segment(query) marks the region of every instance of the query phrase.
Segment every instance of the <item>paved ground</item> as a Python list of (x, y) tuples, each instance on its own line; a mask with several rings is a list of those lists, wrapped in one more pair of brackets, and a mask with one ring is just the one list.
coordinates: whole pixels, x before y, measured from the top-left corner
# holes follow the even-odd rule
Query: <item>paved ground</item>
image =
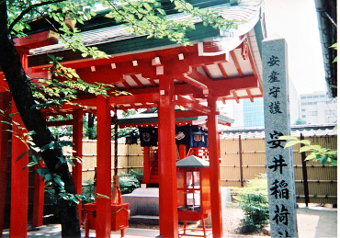
[(332, 208), (318, 207), (313, 207), (309, 208), (299, 208), (297, 211), (298, 226), (299, 238), (325, 237), (337, 237), (337, 209)]
[[(298, 208), (297, 213), (299, 238), (330, 237), (337, 237), (337, 209), (332, 208), (318, 207), (311, 207), (309, 208)], [(55, 238), (60, 237), (60, 225), (53, 224), (53, 225), (44, 226), (39, 229), (40, 230), (28, 232), (28, 237), (44, 237)], [(159, 234), (159, 230), (155, 230), (137, 229), (129, 228), (125, 230), (125, 238), (148, 237), (154, 237)], [(267, 236), (257, 236), (233, 235), (229, 234), (224, 237), (231, 237), (229, 238), (238, 237), (254, 238), (257, 237), (269, 237)], [(120, 237), (120, 232), (111, 232), (111, 238)], [(3, 233), (3, 237), (5, 238), (9, 237), (9, 231), (5, 230)], [(95, 237), (95, 232), (90, 230), (90, 237)], [(84, 232), (82, 232), (83, 238), (84, 236)]]

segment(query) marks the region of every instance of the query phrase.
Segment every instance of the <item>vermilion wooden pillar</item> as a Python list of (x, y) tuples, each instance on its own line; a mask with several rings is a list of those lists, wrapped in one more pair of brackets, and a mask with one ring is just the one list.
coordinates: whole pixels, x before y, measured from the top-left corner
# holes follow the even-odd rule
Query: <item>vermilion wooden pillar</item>
[(208, 105), (212, 111), (208, 116), (208, 127), (209, 149), (210, 175), (210, 184), (211, 206), (211, 213), (212, 223), (213, 237), (218, 238), (223, 237), (223, 227), (222, 214), (220, 186), (220, 166), (219, 162), (220, 154), (220, 147), (219, 143), (217, 123), (218, 123), (216, 109), (217, 109), (216, 104), (216, 98), (209, 96), (208, 99)]
[[(73, 148), (75, 152), (74, 152), (73, 156), (76, 157), (82, 157), (82, 149), (83, 127), (83, 113), (81, 109), (78, 109), (73, 112), (73, 141), (74, 145)], [(74, 166), (72, 171), (72, 175), (75, 191), (75, 193), (81, 195), (82, 193), (82, 164), (77, 162), (75, 162), (75, 166)], [(79, 222), (81, 226), (82, 217), (81, 214), (82, 209), (81, 208), (81, 203), (79, 203), (78, 208), (79, 218)]]
[(148, 146), (144, 146), (143, 150), (144, 166), (143, 164), (144, 170), (143, 184), (144, 183), (149, 183), (150, 179), (150, 170), (149, 155), (150, 151), (149, 153), (149, 148)]
[[(34, 187), (33, 208), (32, 223), (32, 227), (38, 227), (43, 225), (43, 217), (44, 197), (44, 186), (45, 184), (43, 180), (43, 177), (36, 173), (34, 179)], [(40, 160), (41, 164), (43, 164), (42, 160), (41, 162)]]
[[(15, 136), (13, 134), (12, 139), (12, 159), (11, 182), (11, 203), (10, 226), (10, 237), (13, 238), (17, 237), (20, 238), (27, 237), (27, 223), (28, 201), (28, 168), (23, 169), (28, 163), (28, 154), (22, 155), (23, 153), (27, 152), (27, 148), (23, 142)], [(12, 117), (13, 120), (20, 123), (22, 127), (23, 125), (19, 114), (14, 114)], [(18, 112), (13, 101), (12, 100), (12, 113)], [(23, 137), (24, 130), (20, 130), (19, 135)], [(14, 132), (16, 129), (14, 126), (13, 128)], [(17, 161), (17, 160), (21, 155), (22, 157)]]
[(182, 159), (186, 157), (187, 157), (186, 145), (182, 144), (179, 144), (179, 155), (180, 159)]
[(162, 76), (159, 81), (160, 99), (158, 111), (158, 135), (159, 157), (159, 169), (160, 173), (159, 180), (159, 216), (160, 234), (164, 238), (174, 238), (178, 237), (178, 224), (177, 201), (177, 188), (176, 165), (176, 154), (175, 131), (175, 124), (174, 97), (173, 90), (174, 92), (174, 82), (172, 78), (168, 76)]
[(97, 206), (96, 219), (96, 237), (106, 238), (110, 238), (111, 228), (111, 126), (110, 109), (108, 99), (98, 95), (97, 100), (97, 181), (96, 193), (103, 195), (105, 195), (109, 198), (97, 197), (96, 202)]
[[(5, 208), (6, 190), (7, 172), (8, 162), (8, 132), (4, 130), (9, 129), (9, 125), (5, 123), (0, 123), (0, 238), (2, 237), (3, 226), (4, 222), (4, 214)], [(4, 111), (8, 109), (10, 97), (9, 93), (5, 92), (1, 92), (0, 95), (0, 109)], [(0, 120), (2, 121), (6, 121), (7, 119), (3, 116), (0, 113)]]

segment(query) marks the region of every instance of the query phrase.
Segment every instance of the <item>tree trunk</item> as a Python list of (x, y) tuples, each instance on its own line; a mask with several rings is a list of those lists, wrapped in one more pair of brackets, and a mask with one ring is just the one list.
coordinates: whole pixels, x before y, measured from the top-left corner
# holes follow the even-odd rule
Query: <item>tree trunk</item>
[[(30, 87), (30, 83), (25, 73), (18, 53), (15, 47), (9, 37), (9, 33), (7, 27), (7, 14), (6, 1), (2, 1), (0, 4), (0, 65), (3, 71), (9, 87), (11, 94), (24, 124), (28, 131), (34, 131), (37, 133), (32, 136), (34, 143), (39, 147), (48, 144), (54, 140), (45, 120), (40, 111), (36, 109), (32, 109), (35, 103)], [(60, 220), (62, 227), (62, 237), (80, 237), (80, 231), (77, 204), (73, 203), (69, 206), (69, 201), (63, 199), (58, 199), (57, 204), (57, 214)], [(50, 173), (55, 173), (60, 176), (65, 185), (65, 191), (74, 194), (74, 187), (71, 175), (66, 163), (56, 167), (59, 161), (58, 156), (62, 156), (62, 152), (60, 148), (53, 150), (48, 150), (42, 153), (42, 157)], [(59, 190), (56, 185), (56, 194), (58, 194)]]

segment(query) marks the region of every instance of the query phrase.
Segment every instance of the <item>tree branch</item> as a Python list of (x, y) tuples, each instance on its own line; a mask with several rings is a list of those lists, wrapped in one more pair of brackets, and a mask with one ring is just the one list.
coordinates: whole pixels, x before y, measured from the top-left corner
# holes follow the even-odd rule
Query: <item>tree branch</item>
[(10, 25), (8, 28), (8, 31), (11, 32), (13, 28), (23, 17), (26, 14), (35, 8), (36, 8), (47, 5), (57, 3), (67, 1), (65, 0), (50, 0), (52, 1), (43, 2), (35, 4), (29, 6), (20, 13), (16, 18)]

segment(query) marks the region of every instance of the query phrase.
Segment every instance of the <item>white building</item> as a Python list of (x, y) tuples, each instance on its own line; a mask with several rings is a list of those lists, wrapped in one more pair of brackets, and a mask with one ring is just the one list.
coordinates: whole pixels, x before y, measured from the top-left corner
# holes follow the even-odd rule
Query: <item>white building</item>
[[(220, 110), (223, 115), (233, 118), (235, 120), (230, 127), (249, 127), (264, 126), (264, 108), (263, 97), (259, 98), (254, 98), (254, 102), (252, 102), (248, 99), (240, 99), (238, 103), (233, 100), (228, 101), (223, 105), (219, 105)], [(292, 81), (293, 80), (289, 80), (289, 93), (290, 115), (290, 122), (292, 126), (295, 122), (300, 118), (300, 99), (296, 89)]]
[(337, 123), (337, 99), (329, 98), (326, 92), (316, 92), (308, 94), (300, 94), (301, 110), (301, 118), (308, 124), (314, 124), (333, 123)]

